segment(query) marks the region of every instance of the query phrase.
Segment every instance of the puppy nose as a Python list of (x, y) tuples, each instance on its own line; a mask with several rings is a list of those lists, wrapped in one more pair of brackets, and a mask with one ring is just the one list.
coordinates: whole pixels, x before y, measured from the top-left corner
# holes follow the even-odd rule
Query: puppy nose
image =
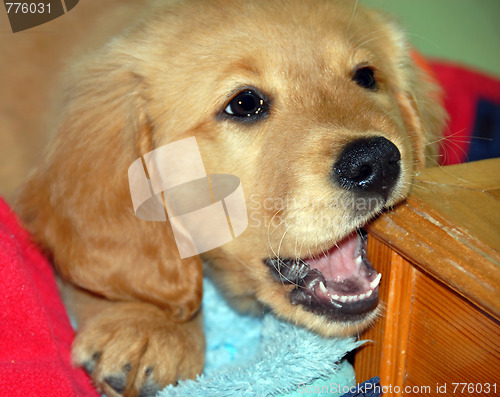
[(347, 144), (341, 153), (339, 160), (334, 164), (334, 178), (341, 187), (349, 191), (362, 192), (381, 196), (386, 200), (389, 193), (394, 186), (400, 174), (400, 165), (401, 155), (397, 146), (387, 139), (383, 137), (375, 137), (371, 138), (363, 138)]

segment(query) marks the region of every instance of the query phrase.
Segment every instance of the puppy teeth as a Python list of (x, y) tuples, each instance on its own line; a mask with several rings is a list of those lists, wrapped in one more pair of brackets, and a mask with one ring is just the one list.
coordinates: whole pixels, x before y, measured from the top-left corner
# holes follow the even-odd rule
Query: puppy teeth
[(328, 293), (328, 291), (323, 282), (322, 281), (319, 283), (319, 287), (322, 292), (326, 294)]
[(379, 285), (382, 275), (379, 273), (375, 279), (370, 283), (370, 287), (372, 291), (373, 290)]
[(357, 301), (362, 300), (369, 297), (374, 292), (372, 291), (367, 292), (369, 293), (364, 293), (359, 295), (355, 295), (345, 296), (347, 295), (341, 296), (337, 295), (333, 295), (330, 297), (332, 301), (334, 300), (344, 302), (342, 303), (349, 302), (353, 302)]
[(356, 265), (361, 265), (363, 262), (361, 255), (359, 255), (355, 260)]
[(367, 299), (369, 297), (372, 295), (373, 291), (374, 290), (371, 290), (369, 291), (365, 294)]

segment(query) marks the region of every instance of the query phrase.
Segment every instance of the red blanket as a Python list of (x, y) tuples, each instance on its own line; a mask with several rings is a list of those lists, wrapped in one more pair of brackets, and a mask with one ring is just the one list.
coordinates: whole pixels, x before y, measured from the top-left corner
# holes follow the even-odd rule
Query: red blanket
[(441, 165), (448, 165), (500, 156), (500, 83), (499, 79), (465, 67), (446, 62), (432, 61), (430, 65), (434, 75), (443, 89), (444, 97), (444, 104), (449, 117), (448, 127), (445, 131), (445, 139), (442, 143), (442, 153)]
[(20, 396), (24, 397), (43, 396), (90, 396), (95, 397), (99, 395), (93, 387), (87, 375), (80, 369), (72, 368), (70, 357), (70, 348), (74, 335), (63, 305), (60, 299), (51, 266), (38, 250), (30, 241), (29, 235), (19, 224), (15, 216), (4, 201), (0, 198), (0, 396)]

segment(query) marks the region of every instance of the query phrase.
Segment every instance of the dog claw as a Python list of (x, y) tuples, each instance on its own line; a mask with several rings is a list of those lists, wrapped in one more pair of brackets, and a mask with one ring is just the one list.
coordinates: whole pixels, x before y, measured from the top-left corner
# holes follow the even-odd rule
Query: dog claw
[(88, 375), (91, 375), (95, 367), (95, 362), (91, 361), (88, 361), (84, 363), (83, 362), (82, 366), (85, 371)]
[(155, 382), (149, 379), (148, 379), (146, 383), (142, 386), (139, 393), (139, 397), (153, 397), (163, 388)]
[(112, 375), (114, 376), (109, 376), (103, 379), (113, 390), (122, 395), (125, 390), (126, 384), (126, 376), (124, 375)]
[(101, 353), (99, 352), (97, 352), (92, 355), (91, 359), (88, 360), (82, 364), (82, 366), (87, 373), (87, 374), (91, 375), (95, 368), (95, 366), (101, 355)]

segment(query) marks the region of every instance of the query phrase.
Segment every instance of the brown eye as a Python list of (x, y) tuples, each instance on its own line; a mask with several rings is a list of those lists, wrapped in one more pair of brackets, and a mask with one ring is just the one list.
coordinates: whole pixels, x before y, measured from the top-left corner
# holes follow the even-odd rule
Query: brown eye
[(364, 88), (371, 90), (378, 90), (378, 85), (375, 76), (374, 70), (370, 67), (360, 67), (354, 72), (353, 79), (358, 85)]
[(265, 99), (255, 91), (251, 89), (247, 89), (238, 93), (228, 104), (224, 110), (225, 114), (240, 121), (255, 121), (267, 115), (268, 111), (268, 105)]

